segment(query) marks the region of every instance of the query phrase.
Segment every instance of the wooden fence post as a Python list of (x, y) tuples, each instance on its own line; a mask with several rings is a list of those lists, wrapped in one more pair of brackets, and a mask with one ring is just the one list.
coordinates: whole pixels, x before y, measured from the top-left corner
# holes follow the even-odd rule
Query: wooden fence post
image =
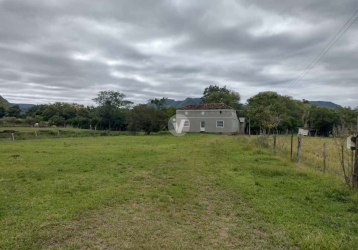
[(60, 130), (58, 130), (58, 139), (60, 136)]
[(277, 135), (275, 133), (273, 137), (274, 139), (273, 148), (275, 152), (276, 150), (276, 141), (277, 137), (276, 139)]
[(14, 133), (12, 133), (12, 141), (14, 141), (15, 140)]
[(355, 160), (353, 170), (353, 179), (352, 183), (353, 188), (358, 188), (358, 135), (357, 133), (356, 138), (355, 145), (356, 143), (355, 152)]
[(323, 145), (323, 172), (325, 175), (326, 167), (326, 142), (324, 142)]
[(35, 130), (35, 137), (38, 138), (37, 132)]
[(297, 162), (300, 163), (301, 150), (301, 146), (302, 136), (300, 133), (298, 136), (298, 140), (297, 155)]
[(291, 161), (293, 158), (293, 134), (291, 134)]

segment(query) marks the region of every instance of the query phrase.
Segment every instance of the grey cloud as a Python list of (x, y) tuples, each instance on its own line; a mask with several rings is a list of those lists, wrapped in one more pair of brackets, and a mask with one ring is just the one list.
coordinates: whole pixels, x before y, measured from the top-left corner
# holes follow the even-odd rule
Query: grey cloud
[[(309, 0), (300, 1), (286, 0), (279, 1), (209, 0), (188, 1), (170, 0), (155, 1), (143, 0), (111, 1), (107, 0), (92, 2), (77, 0), (48, 1), (44, 0), (25, 1), (17, 0), (0, 1), (0, 94), (11, 101), (34, 102), (32, 97), (36, 97), (36, 103), (43, 102), (65, 101), (91, 104), (98, 91), (109, 89), (121, 91), (136, 102), (144, 102), (151, 98), (165, 96), (171, 98), (200, 97), (205, 87), (211, 84), (225, 85), (241, 94), (243, 101), (260, 91), (271, 90), (289, 94), (298, 99), (323, 99), (343, 105), (358, 106), (358, 100), (353, 93), (346, 97), (346, 92), (357, 93), (357, 74), (354, 66), (358, 64), (356, 39), (358, 35), (357, 24), (353, 25), (341, 39), (303, 79), (291, 89), (287, 89), (358, 7), (354, 0), (335, 1)], [(305, 92), (303, 86), (313, 86), (315, 91)], [(336, 87), (341, 84), (342, 89)]]

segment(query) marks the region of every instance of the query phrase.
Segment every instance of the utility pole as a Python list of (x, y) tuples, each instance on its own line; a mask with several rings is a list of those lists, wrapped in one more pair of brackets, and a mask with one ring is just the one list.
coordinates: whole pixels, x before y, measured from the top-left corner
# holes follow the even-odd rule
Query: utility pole
[(358, 137), (358, 106), (356, 110), (357, 116), (357, 126), (356, 130), (357, 134), (356, 134)]
[(353, 186), (354, 188), (358, 188), (358, 130), (355, 138), (355, 159), (353, 171)]
[(353, 188), (358, 188), (358, 107), (356, 111), (357, 115), (357, 129), (354, 142), (355, 142), (355, 159), (353, 171)]

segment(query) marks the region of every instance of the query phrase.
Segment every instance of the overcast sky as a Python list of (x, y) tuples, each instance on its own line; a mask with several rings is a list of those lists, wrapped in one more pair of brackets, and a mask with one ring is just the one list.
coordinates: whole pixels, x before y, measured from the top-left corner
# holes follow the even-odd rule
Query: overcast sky
[[(358, 2), (353, 0), (164, 0), (100, 0), (96, 1), (80, 0), (0, 0), (0, 95), (14, 103), (33, 103), (74, 102), (87, 105), (93, 105), (92, 99), (102, 90), (115, 90), (126, 94), (128, 99), (140, 104), (151, 98), (165, 97), (180, 100), (190, 97), (201, 97), (204, 89), (210, 85), (224, 86), (239, 93), (243, 102), (261, 91), (274, 91), (299, 99), (331, 101), (344, 106), (358, 107), (358, 19), (340, 39), (302, 80), (290, 88), (293, 82), (305, 69), (355, 12), (358, 8)], [(358, 17), (357, 12), (352, 21)]]

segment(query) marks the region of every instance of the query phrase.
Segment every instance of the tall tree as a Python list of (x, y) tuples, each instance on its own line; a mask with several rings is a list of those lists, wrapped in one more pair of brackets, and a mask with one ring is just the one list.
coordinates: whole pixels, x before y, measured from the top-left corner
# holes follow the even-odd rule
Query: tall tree
[(115, 91), (109, 90), (111, 91), (101, 91), (96, 95), (98, 96), (92, 100), (97, 103), (100, 106), (111, 106), (117, 108), (128, 108), (134, 103), (125, 99), (125, 94)]
[(156, 98), (147, 100), (152, 104), (155, 105), (156, 108), (159, 109), (163, 109), (165, 104), (168, 99), (169, 98), (164, 97), (160, 99)]
[(317, 129), (319, 133), (328, 136), (332, 131), (335, 125), (339, 124), (340, 120), (339, 115), (334, 109), (325, 107), (321, 107), (313, 105), (310, 110), (310, 112), (308, 122), (310, 126), (310, 128)]
[(98, 97), (93, 99), (99, 106), (97, 109), (97, 114), (99, 118), (101, 118), (102, 125), (110, 129), (117, 127), (122, 127), (118, 122), (119, 120), (123, 121), (121, 124), (124, 123), (123, 113), (119, 109), (127, 109), (134, 103), (125, 99), (125, 94), (114, 91), (100, 91), (97, 96)]
[(6, 114), (6, 109), (4, 107), (0, 106), (0, 118), (4, 117)]
[(229, 90), (225, 87), (227, 86), (221, 87), (215, 85), (211, 85), (208, 87), (206, 87), (201, 98), (202, 103), (224, 103), (228, 105), (237, 110), (240, 109), (241, 106), (239, 102), (240, 102), (240, 96), (237, 92), (230, 90)]
[(269, 91), (265, 92), (262, 92), (248, 99), (248, 115), (252, 118), (253, 124), (252, 122), (253, 127), (260, 127), (265, 130), (280, 129), (294, 129), (299, 126), (301, 126), (302, 108), (301, 102), (294, 100), (288, 96), (282, 96), (274, 92)]
[(153, 107), (149, 107), (143, 104), (141, 104), (134, 107), (129, 113), (127, 117), (128, 130), (132, 132), (137, 132), (143, 130), (146, 134), (150, 134), (152, 132), (157, 132), (166, 126), (167, 122), (167, 116), (164, 112)]
[(20, 105), (13, 105), (13, 106), (9, 108), (7, 112), (9, 117), (15, 117), (19, 118), (21, 115), (21, 110), (19, 106)]

